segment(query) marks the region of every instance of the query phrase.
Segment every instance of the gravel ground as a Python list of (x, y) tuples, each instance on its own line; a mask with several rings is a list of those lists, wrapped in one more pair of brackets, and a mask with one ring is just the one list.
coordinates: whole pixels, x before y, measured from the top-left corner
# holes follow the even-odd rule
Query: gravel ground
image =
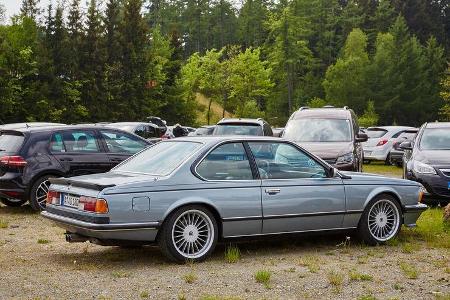
[[(235, 263), (227, 263), (224, 258), (225, 245), (219, 245), (211, 258), (203, 263), (178, 265), (167, 262), (156, 247), (147, 247), (128, 249), (113, 247), (103, 247), (90, 244), (69, 244), (64, 241), (63, 231), (27, 208), (15, 209), (0, 206), (0, 219), (4, 228), (0, 230), (0, 299), (270, 299), (375, 299), (418, 299), (450, 299), (450, 250), (429, 248), (423, 241), (407, 248), (401, 245), (376, 247), (363, 246), (351, 239), (347, 244), (345, 235), (315, 236), (298, 236), (287, 239), (256, 241), (237, 244), (241, 252), (241, 259)], [(272, 275), (267, 285), (255, 282), (255, 273), (259, 270), (268, 270)], [(413, 267), (412, 274), (401, 270)]]

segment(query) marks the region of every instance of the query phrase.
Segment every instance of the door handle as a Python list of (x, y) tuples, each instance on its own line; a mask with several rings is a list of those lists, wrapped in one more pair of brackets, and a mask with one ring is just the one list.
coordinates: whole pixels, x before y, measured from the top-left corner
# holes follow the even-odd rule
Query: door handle
[(62, 161), (67, 161), (68, 162), (73, 161), (73, 158), (68, 157), (65, 157), (60, 159)]
[(279, 193), (282, 191), (279, 189), (273, 188), (275, 189), (266, 189), (265, 192), (266, 193), (270, 195), (274, 195)]

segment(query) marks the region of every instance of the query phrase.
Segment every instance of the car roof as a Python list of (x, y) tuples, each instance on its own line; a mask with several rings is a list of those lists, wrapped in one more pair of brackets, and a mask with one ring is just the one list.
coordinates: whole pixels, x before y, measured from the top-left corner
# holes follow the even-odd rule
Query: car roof
[(233, 141), (275, 141), (273, 142), (288, 141), (281, 138), (269, 136), (258, 136), (236, 135), (231, 135), (229, 136), (188, 136), (167, 140), (165, 141), (185, 141), (194, 142), (213, 143)]
[(295, 112), (292, 119), (311, 118), (324, 118), (343, 119), (347, 119), (351, 118), (351, 110), (344, 108), (325, 107), (323, 108), (302, 108)]
[(112, 127), (116, 126), (114, 125), (121, 126), (133, 126), (146, 125), (154, 127), (159, 127), (156, 124), (148, 122), (115, 122), (113, 123), (109, 123), (105, 126)]
[(246, 118), (226, 118), (228, 119), (223, 119), (217, 123), (217, 125), (226, 124), (233, 124), (237, 123), (242, 124), (256, 124), (261, 125), (264, 121), (264, 120), (260, 118), (256, 119)]
[(428, 123), (426, 124), (426, 128), (432, 128), (430, 129), (437, 128), (450, 128), (450, 122), (431, 122), (433, 123)]
[(0, 125), (0, 130), (5, 129), (18, 129), (22, 128), (41, 127), (60, 126), (62, 126), (67, 125), (62, 123), (42, 122), (26, 122), (24, 123), (12, 123), (8, 124)]
[[(25, 133), (26, 132), (46, 132), (50, 131), (67, 130), (75, 129), (84, 130), (88, 130), (99, 129), (99, 126), (93, 125), (79, 124), (81, 125), (71, 125), (51, 126), (31, 127), (27, 128), (23, 128), (5, 129), (0, 128), (0, 131), (13, 131)], [(102, 127), (102, 129), (113, 129), (115, 128)]]
[(374, 126), (372, 127), (368, 127), (367, 130), (377, 130), (381, 129), (389, 131), (400, 130), (409, 130), (414, 129), (413, 127), (405, 126)]

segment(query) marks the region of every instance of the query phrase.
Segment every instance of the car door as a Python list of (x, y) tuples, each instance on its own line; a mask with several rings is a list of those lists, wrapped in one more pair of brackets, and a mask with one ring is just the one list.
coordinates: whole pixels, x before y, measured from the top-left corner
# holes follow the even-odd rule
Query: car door
[(263, 232), (269, 233), (317, 230), (327, 230), (341, 227), (345, 211), (345, 192), (341, 177), (330, 177), (326, 167), (316, 159), (292, 144), (285, 142), (249, 142), (248, 144), (255, 159), (262, 182)]
[(107, 150), (107, 155), (109, 159), (110, 164), (110, 168), (114, 167), (119, 163), (131, 156), (147, 147), (149, 144), (143, 140), (131, 134), (121, 131), (110, 129), (100, 129), (100, 135), (102, 140)]
[(50, 150), (53, 155), (60, 163), (67, 176), (74, 176), (105, 172), (107, 172), (110, 168), (110, 163), (107, 155), (102, 147), (97, 133), (93, 130), (68, 130), (56, 132), (52, 135), (50, 146)]
[(262, 227), (261, 190), (260, 186), (261, 181), (256, 178), (256, 172), (251, 167), (247, 151), (242, 142), (230, 142), (219, 145), (206, 156), (195, 168), (195, 172), (201, 179), (205, 181), (205, 188), (201, 190), (201, 197), (209, 200), (218, 208), (221, 214), (223, 235), (225, 237), (260, 234)]

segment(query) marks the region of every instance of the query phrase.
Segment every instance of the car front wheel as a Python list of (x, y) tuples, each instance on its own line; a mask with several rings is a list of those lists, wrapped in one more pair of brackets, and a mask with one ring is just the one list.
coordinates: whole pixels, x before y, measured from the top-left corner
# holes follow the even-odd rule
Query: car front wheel
[(164, 223), (158, 238), (158, 242), (163, 253), (170, 259), (177, 262), (184, 262), (188, 260), (197, 261), (202, 261), (213, 252), (218, 240), (218, 229), (216, 221), (214, 217), (210, 211), (202, 206), (190, 205), (181, 208), (172, 213)]
[(380, 195), (370, 201), (363, 213), (358, 228), (358, 233), (360, 238), (366, 243), (372, 245), (382, 244), (395, 237), (399, 233), (401, 226), (401, 209), (395, 199), (389, 195)]

